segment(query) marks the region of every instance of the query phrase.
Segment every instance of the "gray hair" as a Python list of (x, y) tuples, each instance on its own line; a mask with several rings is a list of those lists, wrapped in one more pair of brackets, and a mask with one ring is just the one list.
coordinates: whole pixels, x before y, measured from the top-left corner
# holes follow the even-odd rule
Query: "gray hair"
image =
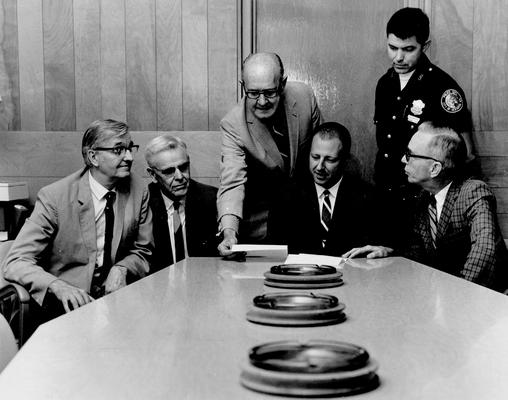
[(87, 168), (92, 166), (88, 158), (88, 151), (92, 149), (101, 142), (113, 137), (125, 135), (129, 133), (129, 129), (126, 123), (110, 119), (103, 120), (97, 120), (91, 123), (85, 131), (82, 140), (82, 155)]
[(421, 132), (430, 134), (432, 137), (428, 145), (428, 147), (432, 154), (438, 159), (442, 161), (443, 167), (443, 172), (445, 176), (454, 176), (465, 164), (467, 152), (465, 142), (461, 135), (449, 127), (443, 126), (439, 126), (432, 122), (428, 121), (421, 124), (419, 128)]
[(164, 134), (154, 138), (148, 142), (146, 146), (145, 153), (145, 159), (148, 165), (152, 166), (151, 162), (154, 156), (164, 151), (169, 151), (178, 149), (182, 149), (188, 156), (187, 151), (187, 147), (184, 141), (178, 137), (173, 136), (170, 134)]

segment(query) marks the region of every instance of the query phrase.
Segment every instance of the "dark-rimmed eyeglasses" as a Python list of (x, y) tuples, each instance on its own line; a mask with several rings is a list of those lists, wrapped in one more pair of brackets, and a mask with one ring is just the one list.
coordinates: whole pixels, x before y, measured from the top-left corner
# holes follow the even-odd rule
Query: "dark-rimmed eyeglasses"
[(420, 155), (414, 154), (408, 149), (407, 149), (404, 154), (404, 157), (407, 163), (412, 158), (425, 159), (432, 160), (440, 163), (443, 164), (443, 161), (437, 159), (429, 156)]
[(156, 171), (160, 173), (159, 174), (169, 178), (173, 177), (175, 174), (177, 169), (179, 170), (181, 174), (187, 173), (189, 171), (190, 163), (189, 161), (186, 162), (177, 166), (170, 167), (163, 170), (161, 170), (155, 167), (150, 168)]
[(108, 151), (110, 152), (117, 156), (124, 156), (127, 150), (134, 154), (138, 151), (140, 145), (136, 145), (131, 142), (128, 146), (123, 146), (123, 145), (112, 147), (96, 147), (91, 150), (95, 150)]
[(245, 94), (249, 99), (253, 99), (257, 100), (262, 95), (267, 99), (272, 99), (276, 97), (280, 94), (281, 89), (279, 85), (279, 87), (261, 90), (248, 90), (246, 89), (244, 84), (242, 84)]

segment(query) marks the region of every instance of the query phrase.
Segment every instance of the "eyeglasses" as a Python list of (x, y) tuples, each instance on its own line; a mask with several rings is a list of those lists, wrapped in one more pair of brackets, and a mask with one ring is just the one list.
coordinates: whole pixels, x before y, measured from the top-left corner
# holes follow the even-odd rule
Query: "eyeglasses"
[(269, 89), (259, 90), (248, 90), (246, 89), (244, 84), (242, 83), (244, 91), (246, 95), (249, 99), (258, 99), (262, 94), (265, 98), (269, 99), (273, 99), (280, 94), (280, 87), (273, 88)]
[(190, 161), (188, 161), (175, 167), (170, 167), (163, 170), (161, 170), (155, 167), (151, 167), (152, 169), (157, 171), (162, 175), (169, 178), (173, 177), (175, 174), (177, 169), (179, 170), (181, 174), (187, 173), (189, 169), (190, 165)]
[(440, 163), (443, 164), (443, 161), (439, 160), (429, 156), (419, 155), (414, 154), (408, 149), (407, 149), (404, 154), (404, 155), (406, 162), (410, 162), (408, 161), (412, 158), (426, 159), (435, 161)]
[(92, 149), (95, 150), (108, 151), (110, 152), (117, 156), (124, 156), (127, 150), (129, 150), (132, 154), (137, 153), (138, 149), (139, 149), (139, 145), (135, 145), (131, 142), (128, 146), (124, 146), (106, 147), (96, 147)]

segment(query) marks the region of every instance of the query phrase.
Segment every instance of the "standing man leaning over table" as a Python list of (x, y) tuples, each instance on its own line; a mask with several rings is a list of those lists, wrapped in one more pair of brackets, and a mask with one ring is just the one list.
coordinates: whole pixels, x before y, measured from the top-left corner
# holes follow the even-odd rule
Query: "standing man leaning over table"
[[(465, 145), (460, 135), (448, 128), (439, 128), (427, 122), (420, 126), (417, 132), (411, 139), (402, 160), (405, 165), (405, 173), (409, 182), (423, 189), (417, 198), (416, 205), (412, 212), (412, 226), (407, 245), (400, 249), (403, 255), (414, 260), (495, 290), (502, 291), (508, 287), (508, 253), (500, 231), (496, 213), (496, 199), (489, 187), (482, 181), (462, 178), (461, 169), (464, 168), (466, 153)], [(371, 258), (381, 255), (382, 246), (366, 246), (352, 250), (344, 256), (353, 257), (364, 254)]]
[(112, 120), (99, 120), (92, 123), (85, 132), (82, 141), (82, 153), (86, 167), (40, 190), (33, 212), (24, 225), (12, 246), (3, 266), (4, 279), (23, 285), (42, 309), (42, 321), (77, 308), (103, 295), (117, 290), (126, 285), (127, 281), (145, 276), (148, 272), (152, 246), (151, 213), (148, 206), (148, 191), (143, 181), (131, 175), (132, 155), (139, 147), (132, 142), (128, 127), (125, 123)]
[(186, 144), (179, 138), (164, 134), (153, 139), (147, 144), (145, 156), (148, 166), (147, 170), (153, 181), (149, 184), (150, 198), (149, 202), (153, 217), (153, 233), (155, 247), (153, 257), (151, 272), (157, 271), (189, 256), (217, 256), (216, 227), (216, 188), (195, 181), (190, 178), (190, 158), (188, 154)]
[(268, 211), (279, 188), (290, 177), (298, 176), (305, 171), (312, 131), (321, 122), (321, 114), (312, 91), (305, 83), (285, 81), (283, 64), (278, 55), (271, 53), (256, 53), (247, 57), (242, 66), (242, 86), (246, 96), (221, 120), (222, 144), (220, 185), (217, 199), (219, 228), (222, 238), (218, 248), (221, 255), (226, 256), (231, 254), (231, 246), (241, 240), (245, 242), (260, 243), (266, 240)]

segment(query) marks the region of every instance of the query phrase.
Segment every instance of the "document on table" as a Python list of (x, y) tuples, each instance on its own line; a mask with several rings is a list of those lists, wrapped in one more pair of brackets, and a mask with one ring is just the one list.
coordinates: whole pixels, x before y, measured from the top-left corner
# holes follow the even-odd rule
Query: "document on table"
[(245, 252), (247, 257), (265, 257), (277, 259), (281, 259), (282, 260), (286, 258), (288, 254), (288, 250), (286, 245), (264, 245), (244, 244), (239, 245), (233, 245), (230, 251), (237, 252)]
[(335, 267), (342, 268), (342, 266), (345, 262), (345, 258), (322, 255), (310, 254), (301, 253), (299, 254), (289, 254), (286, 259), (285, 264), (308, 264), (329, 265)]

